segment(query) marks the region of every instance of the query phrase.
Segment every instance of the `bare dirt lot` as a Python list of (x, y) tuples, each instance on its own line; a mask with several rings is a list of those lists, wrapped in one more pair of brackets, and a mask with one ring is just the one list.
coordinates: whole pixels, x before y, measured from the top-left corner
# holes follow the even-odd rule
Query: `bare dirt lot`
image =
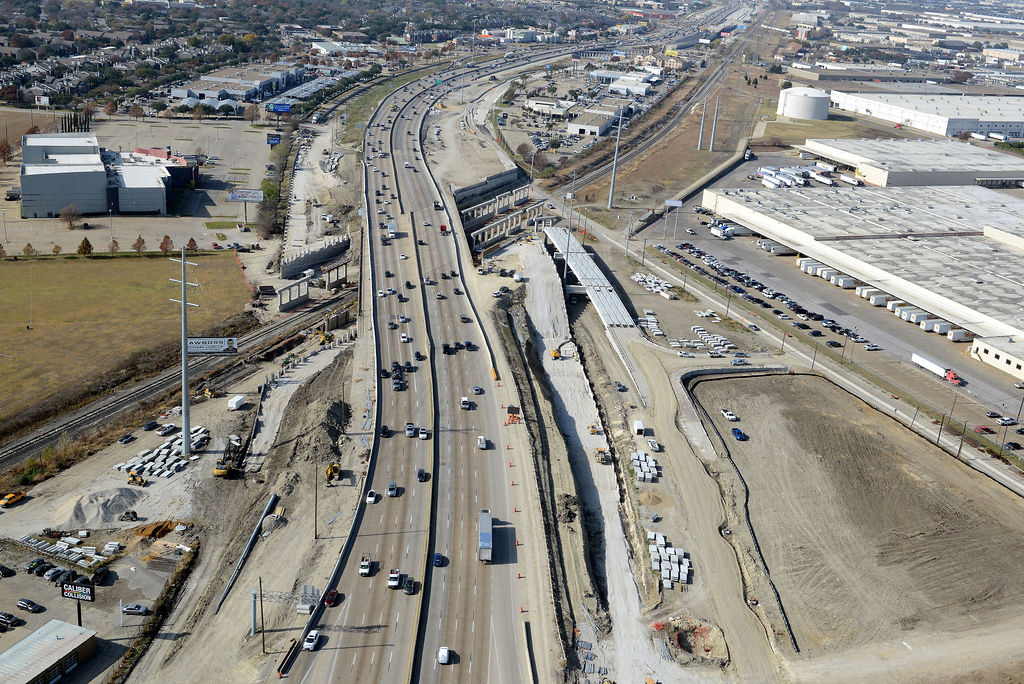
[[(707, 409), (750, 490), (750, 519), (803, 656), (833, 655), (842, 651), (870, 652), (902, 642), (906, 651), (896, 651), (891, 668), (904, 654), (909, 661), (914, 646), (935, 640), (937, 634), (957, 633), (969, 624), (971, 630), (1021, 630), (1017, 607), (1022, 599), (1018, 559), (1024, 551), (1024, 504), (1003, 489), (824, 380), (806, 375), (704, 381), (695, 388), (696, 397)], [(725, 406), (740, 416), (740, 423), (728, 423), (718, 411)], [(747, 442), (736, 442), (729, 431), (738, 426), (751, 437)], [(1021, 659), (1019, 649), (991, 662), (1005, 666), (1008, 658)]]

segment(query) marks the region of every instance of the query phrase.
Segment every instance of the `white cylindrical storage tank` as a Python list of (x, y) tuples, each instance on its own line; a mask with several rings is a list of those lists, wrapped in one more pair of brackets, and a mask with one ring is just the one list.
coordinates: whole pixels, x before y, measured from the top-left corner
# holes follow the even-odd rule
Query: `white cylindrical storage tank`
[(813, 88), (801, 87), (794, 87), (780, 91), (777, 115), (798, 119), (827, 120), (830, 101), (830, 96), (827, 92)]

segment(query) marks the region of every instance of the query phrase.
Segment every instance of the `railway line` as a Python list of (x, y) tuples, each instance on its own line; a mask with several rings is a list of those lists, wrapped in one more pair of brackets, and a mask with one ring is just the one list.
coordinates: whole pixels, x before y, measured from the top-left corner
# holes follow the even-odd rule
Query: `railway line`
[[(154, 376), (101, 398), (78, 410), (68, 413), (5, 445), (0, 450), (0, 467), (7, 468), (22, 462), (53, 444), (64, 433), (73, 438), (137, 406), (141, 403), (180, 385), (180, 364)], [(300, 330), (320, 320), (325, 313), (347, 301), (353, 296), (354, 290), (348, 290), (338, 297), (317, 302), (301, 312), (274, 322), (241, 337), (239, 341), (240, 356), (244, 358), (271, 342), (291, 332)], [(190, 371), (194, 376), (224, 361), (215, 356), (192, 359), (189, 364)], [(221, 371), (237, 377), (241, 369), (248, 368), (241, 361)]]

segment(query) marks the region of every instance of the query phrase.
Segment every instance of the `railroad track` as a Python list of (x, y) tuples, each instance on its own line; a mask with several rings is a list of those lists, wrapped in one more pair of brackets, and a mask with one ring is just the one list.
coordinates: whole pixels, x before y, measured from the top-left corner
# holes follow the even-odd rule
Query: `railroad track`
[[(718, 65), (707, 80), (685, 101), (679, 105), (669, 121), (650, 136), (625, 152), (620, 152), (618, 162), (620, 166), (641, 156), (670, 133), (682, 120), (693, 105), (713, 90), (723, 75), (727, 66), (732, 63), (734, 57), (760, 26), (767, 14), (761, 14), (733, 49), (729, 56)], [(591, 171), (576, 179), (575, 183), (566, 183), (559, 187), (554, 195), (562, 194), (574, 187), (583, 187), (600, 179), (611, 172), (613, 162), (609, 160)]]
[[(181, 366), (176, 366), (137, 384), (101, 398), (78, 410), (49, 422), (40, 428), (0, 448), (0, 468), (13, 466), (42, 451), (45, 447), (54, 444), (63, 433), (73, 438), (98, 425), (138, 405), (142, 402), (178, 386), (180, 382)], [(318, 301), (300, 313), (274, 322), (241, 337), (239, 341), (239, 356), (243, 358), (288, 332), (300, 330), (322, 319), (325, 312), (347, 300), (351, 296), (345, 293), (341, 297)], [(189, 369), (193, 377), (222, 360), (216, 357), (200, 357), (189, 362)], [(224, 368), (222, 373), (231, 373), (233, 377), (238, 377), (240, 363)]]

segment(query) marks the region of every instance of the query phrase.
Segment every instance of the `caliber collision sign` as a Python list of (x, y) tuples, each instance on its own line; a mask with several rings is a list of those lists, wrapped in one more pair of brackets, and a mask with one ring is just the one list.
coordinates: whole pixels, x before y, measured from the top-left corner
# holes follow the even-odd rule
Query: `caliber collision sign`
[(188, 338), (188, 342), (187, 347), (189, 355), (235, 355), (238, 351), (238, 341), (236, 337), (228, 338)]
[(95, 602), (94, 590), (94, 586), (85, 585), (81, 585), (70, 583), (62, 583), (62, 596), (66, 598), (92, 602)]
[(228, 201), (233, 202), (261, 202), (264, 198), (263, 190), (257, 189), (235, 189), (228, 192)]

